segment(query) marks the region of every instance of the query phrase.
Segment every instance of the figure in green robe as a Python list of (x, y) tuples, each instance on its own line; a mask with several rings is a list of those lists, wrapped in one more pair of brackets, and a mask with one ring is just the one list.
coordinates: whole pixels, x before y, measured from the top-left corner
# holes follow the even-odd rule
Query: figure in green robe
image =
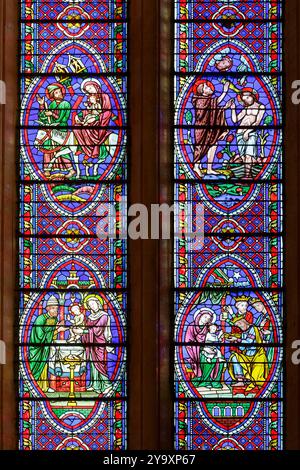
[(48, 363), (50, 352), (50, 346), (56, 338), (57, 333), (58, 311), (59, 304), (57, 299), (53, 296), (49, 298), (47, 303), (46, 312), (38, 316), (33, 326), (30, 338), (31, 345), (29, 349), (29, 361), (32, 374), (38, 385), (43, 392), (47, 392), (49, 388), (48, 367)]
[(71, 114), (71, 104), (65, 99), (66, 91), (65, 87), (60, 83), (53, 83), (46, 88), (46, 95), (50, 102), (48, 106), (44, 97), (37, 95), (37, 100), (40, 106), (39, 113), (39, 123), (49, 127), (53, 126), (54, 130), (49, 129), (41, 130), (38, 135), (35, 144), (44, 154), (44, 162), (43, 169), (46, 177), (50, 177), (53, 171), (57, 171), (60, 176), (64, 176), (69, 179), (77, 173), (73, 168), (72, 157), (74, 146), (74, 138), (73, 133), (68, 132), (67, 128), (69, 119)]

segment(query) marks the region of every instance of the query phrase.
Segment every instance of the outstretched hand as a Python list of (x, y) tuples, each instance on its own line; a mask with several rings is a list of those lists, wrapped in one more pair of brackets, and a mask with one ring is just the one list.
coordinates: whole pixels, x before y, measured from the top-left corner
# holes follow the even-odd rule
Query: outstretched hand
[(235, 108), (235, 104), (234, 99), (231, 99), (226, 103), (225, 108), (226, 109), (232, 108), (231, 109)]
[(226, 92), (227, 93), (229, 89), (230, 85), (230, 82), (229, 81), (225, 81), (224, 84), (224, 92)]
[(61, 326), (60, 326), (57, 331), (58, 331), (58, 333), (67, 331), (69, 328)]
[(45, 103), (45, 98), (40, 96), (41, 95), (37, 95), (36, 98), (36, 99), (40, 105), (44, 105)]

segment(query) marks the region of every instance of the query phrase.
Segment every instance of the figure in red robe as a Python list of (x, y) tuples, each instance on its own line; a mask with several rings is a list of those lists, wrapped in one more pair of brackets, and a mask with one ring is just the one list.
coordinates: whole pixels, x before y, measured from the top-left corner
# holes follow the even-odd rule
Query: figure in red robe
[(227, 103), (225, 107), (221, 107), (220, 104), (226, 96), (229, 89), (229, 82), (225, 81), (223, 93), (218, 97), (214, 97), (215, 87), (209, 80), (198, 80), (194, 88), (194, 95), (192, 101), (195, 111), (195, 126), (199, 126), (195, 131), (194, 164), (194, 170), (201, 178), (203, 175), (203, 170), (201, 163), (205, 156), (207, 156), (207, 174), (218, 174), (213, 169), (213, 163), (219, 141), (224, 140), (228, 132), (228, 127), (225, 118), (225, 111), (231, 104), (231, 102)]
[(107, 142), (111, 132), (107, 128), (112, 117), (112, 109), (109, 95), (103, 92), (98, 81), (93, 79), (84, 81), (82, 86), (82, 90), (88, 98), (85, 104), (86, 109), (77, 114), (75, 118), (76, 125), (81, 127), (74, 129), (74, 134), (80, 147), (85, 154), (84, 160), (84, 164), (88, 166), (96, 165), (104, 161), (108, 155)]

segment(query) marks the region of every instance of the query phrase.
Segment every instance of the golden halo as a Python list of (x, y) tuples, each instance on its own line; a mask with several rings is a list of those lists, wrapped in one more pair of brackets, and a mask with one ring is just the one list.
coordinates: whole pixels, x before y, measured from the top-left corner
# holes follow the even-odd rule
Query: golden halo
[(89, 310), (88, 303), (90, 300), (94, 300), (100, 303), (101, 307), (104, 305), (104, 301), (100, 295), (94, 294), (88, 294), (84, 299), (83, 303), (86, 310)]

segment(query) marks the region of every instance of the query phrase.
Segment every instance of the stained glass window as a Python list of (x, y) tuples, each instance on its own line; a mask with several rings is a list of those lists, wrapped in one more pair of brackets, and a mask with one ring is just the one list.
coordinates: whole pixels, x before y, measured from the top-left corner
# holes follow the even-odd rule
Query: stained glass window
[[(126, 108), (127, 76), (127, 0), (20, 0), (20, 111), (19, 164), (19, 327), (19, 447), (23, 450), (118, 450), (126, 448), (126, 240), (119, 236), (121, 228), (120, 206), (126, 198), (127, 156), (127, 112)], [(116, 237), (97, 236), (102, 225), (107, 233), (104, 217), (116, 211)]]
[(175, 318), (174, 322), (175, 384), (175, 448), (183, 450), (280, 450), (283, 446), (283, 283), (282, 278), (283, 258), (282, 233), (283, 225), (282, 202), (282, 1), (276, 0), (175, 0), (174, 5), (175, 12), (174, 129), (174, 155), (175, 197), (183, 225), (189, 206), (195, 220), (197, 207), (204, 207), (204, 238), (195, 244), (191, 237), (179, 237), (175, 241)]

